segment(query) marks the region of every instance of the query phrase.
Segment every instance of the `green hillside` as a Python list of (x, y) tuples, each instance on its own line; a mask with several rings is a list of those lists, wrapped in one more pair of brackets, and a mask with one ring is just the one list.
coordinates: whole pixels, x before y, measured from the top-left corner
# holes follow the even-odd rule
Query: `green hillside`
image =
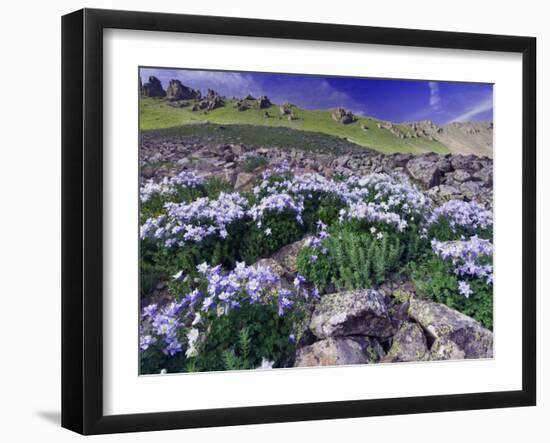
[[(295, 119), (289, 121), (287, 116), (280, 116), (279, 107), (274, 105), (267, 109), (252, 108), (245, 111), (235, 110), (235, 100), (226, 100), (224, 106), (210, 112), (200, 111), (191, 112), (191, 106), (180, 108), (171, 107), (165, 99), (140, 97), (140, 128), (143, 132), (170, 128), (192, 134), (193, 125), (199, 124), (201, 128), (198, 132), (203, 132), (216, 125), (201, 125), (201, 123), (211, 123), (228, 126), (237, 125), (242, 129), (244, 125), (254, 126), (255, 133), (260, 128), (292, 129), (297, 131), (264, 131), (275, 134), (284, 133), (287, 138), (292, 136), (288, 134), (296, 134), (301, 140), (309, 133), (320, 133), (339, 138), (363, 147), (371, 148), (384, 153), (414, 153), (433, 152), (445, 154), (450, 151), (443, 144), (425, 137), (411, 138), (405, 137), (412, 129), (404, 125), (393, 125), (393, 132), (388, 129), (378, 127), (379, 120), (360, 117), (352, 123), (346, 125), (331, 119), (331, 110), (305, 110), (292, 105), (292, 111)], [(264, 115), (267, 110), (269, 118)], [(405, 138), (401, 138), (398, 134), (402, 134)]]

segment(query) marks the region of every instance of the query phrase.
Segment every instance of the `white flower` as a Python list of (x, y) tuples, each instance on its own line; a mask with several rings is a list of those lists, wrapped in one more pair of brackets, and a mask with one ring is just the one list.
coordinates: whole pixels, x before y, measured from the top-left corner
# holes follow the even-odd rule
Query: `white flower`
[(274, 361), (269, 361), (265, 358), (262, 358), (262, 360), (261, 365), (256, 368), (257, 369), (272, 369), (273, 367)]
[(197, 355), (198, 353), (197, 349), (195, 347), (196, 342), (199, 336), (199, 332), (197, 328), (193, 328), (187, 333), (188, 345), (188, 349), (187, 347), (186, 354), (187, 358), (189, 358)]
[(270, 228), (266, 228), (264, 232), (266, 236), (272, 235), (271, 234), (272, 232)]
[(380, 231), (376, 236), (377, 239), (380, 240), (383, 238), (383, 235)]
[(192, 323), (193, 327), (194, 326), (200, 322), (201, 321), (201, 317), (200, 313), (196, 313), (195, 317)]
[(376, 228), (375, 227), (371, 227), (370, 230), (370, 231), (373, 235), (376, 231)]
[(175, 280), (179, 280), (181, 279), (183, 275), (183, 271), (179, 271), (179, 272), (173, 275), (173, 279)]

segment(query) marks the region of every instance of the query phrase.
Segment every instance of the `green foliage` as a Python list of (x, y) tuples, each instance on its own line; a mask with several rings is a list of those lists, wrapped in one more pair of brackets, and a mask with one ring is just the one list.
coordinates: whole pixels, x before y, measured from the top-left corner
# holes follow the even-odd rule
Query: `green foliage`
[(473, 291), (469, 298), (465, 298), (458, 290), (458, 279), (453, 270), (451, 264), (434, 257), (419, 264), (415, 263), (410, 263), (411, 277), (416, 289), (417, 293), (438, 303), (442, 303), (467, 315), (482, 323), (486, 327), (492, 330), (493, 324), (493, 294), (492, 287), (478, 279), (473, 279), (468, 281)]
[(231, 369), (248, 369), (258, 367), (263, 358), (275, 362), (275, 367), (284, 363), (292, 354), (295, 346), (287, 339), (292, 332), (293, 317), (279, 317), (276, 304), (266, 304), (244, 305), (226, 315), (214, 318), (210, 321), (205, 340), (201, 347), (198, 355), (192, 358), (194, 369), (198, 371), (211, 371)]
[[(472, 235), (471, 231), (459, 226), (451, 227), (449, 221), (445, 220), (440, 220), (439, 222), (431, 226), (428, 231), (428, 236), (431, 238), (435, 238), (441, 241), (448, 241), (459, 240), (463, 238), (468, 238)], [(480, 228), (476, 230), (476, 235), (481, 238), (492, 240), (493, 238), (493, 231), (492, 227), (484, 229)]]
[(243, 328), (239, 333), (239, 340), (237, 345), (238, 353), (233, 349), (224, 351), (223, 356), (225, 368), (227, 370), (234, 370), (251, 369), (253, 368), (249, 360), (251, 341), (248, 328)]
[[(245, 260), (247, 264), (253, 264), (258, 258), (267, 256), (277, 251), (282, 247), (290, 243), (299, 239), (304, 233), (304, 227), (297, 222), (295, 213), (289, 212), (284, 212), (282, 213), (266, 213), (263, 218), (261, 227), (258, 227), (256, 223), (251, 223), (248, 230), (244, 232), (240, 242), (240, 257)], [(272, 230), (269, 235), (265, 234), (267, 229)]]
[(320, 220), (327, 225), (331, 225), (337, 221), (339, 216), (339, 212), (344, 206), (343, 202), (336, 196), (318, 192), (310, 194), (312, 195), (304, 200), (304, 211), (303, 216), (304, 224), (308, 231), (312, 232), (316, 232), (316, 223)]
[[(328, 253), (323, 255), (320, 251), (305, 247), (300, 253), (297, 262), (299, 272), (312, 282), (322, 291), (331, 283), (339, 289), (347, 289), (368, 288), (383, 282), (387, 273), (397, 269), (404, 249), (398, 236), (387, 232), (383, 234), (383, 238), (379, 239), (372, 233), (350, 229), (346, 226), (331, 230), (331, 236), (323, 242), (323, 246), (327, 248)], [(312, 254), (317, 257), (316, 261), (311, 259)]]
[(204, 184), (204, 195), (211, 199), (217, 199), (222, 192), (228, 193), (233, 192), (233, 187), (228, 181), (218, 177), (209, 177)]
[(264, 157), (260, 156), (250, 156), (252, 157), (248, 157), (244, 165), (244, 168), (245, 172), (251, 173), (255, 171), (257, 169), (265, 166), (268, 164), (268, 160)]

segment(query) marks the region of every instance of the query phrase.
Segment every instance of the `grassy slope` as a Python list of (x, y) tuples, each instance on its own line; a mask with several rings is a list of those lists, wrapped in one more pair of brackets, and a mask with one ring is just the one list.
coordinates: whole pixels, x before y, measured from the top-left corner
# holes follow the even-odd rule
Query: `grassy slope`
[[(206, 114), (202, 111), (192, 112), (189, 107), (183, 108), (175, 108), (168, 106), (164, 100), (141, 97), (140, 102), (140, 129), (144, 131), (178, 127), (186, 133), (193, 128), (189, 125), (208, 122), (226, 125), (249, 125), (262, 128), (271, 127), (280, 129), (276, 131), (262, 131), (277, 134), (284, 134), (287, 138), (294, 134), (299, 138), (305, 138), (306, 134), (300, 134), (294, 131), (282, 131), (283, 128), (326, 134), (334, 137), (344, 138), (358, 145), (371, 148), (384, 153), (404, 152), (411, 153), (433, 152), (442, 153), (449, 153), (448, 149), (441, 143), (424, 138), (401, 139), (387, 130), (377, 128), (377, 120), (360, 117), (356, 122), (346, 125), (337, 122), (332, 119), (329, 111), (311, 111), (298, 108), (292, 108), (297, 120), (289, 121), (284, 117), (279, 118), (279, 110), (277, 105), (267, 109), (271, 117), (267, 120), (264, 116), (265, 109), (250, 109), (246, 111), (240, 112), (233, 108), (234, 101), (228, 99), (225, 106)], [(404, 133), (408, 132), (408, 128), (400, 125), (394, 125), (396, 129)], [(361, 124), (365, 124), (369, 129), (365, 131), (361, 129)], [(182, 129), (182, 125), (188, 126)]]

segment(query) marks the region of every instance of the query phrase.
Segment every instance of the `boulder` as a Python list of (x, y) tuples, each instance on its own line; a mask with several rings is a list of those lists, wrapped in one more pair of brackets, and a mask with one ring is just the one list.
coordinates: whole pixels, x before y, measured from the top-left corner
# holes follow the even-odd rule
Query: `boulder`
[(391, 347), (387, 354), (382, 360), (382, 362), (400, 362), (421, 361), (426, 359), (429, 353), (426, 338), (422, 329), (417, 323), (405, 322), (400, 328), (394, 336)]
[(486, 185), (492, 187), (493, 185), (493, 170), (492, 166), (487, 166), (474, 173), (472, 176), (481, 181)]
[(235, 108), (240, 112), (246, 111), (246, 110), (250, 109), (250, 105), (246, 102), (240, 100), (235, 103)]
[(160, 80), (154, 76), (150, 76), (147, 83), (142, 86), (143, 95), (149, 97), (162, 97), (166, 96), (166, 93), (162, 87)]
[(464, 358), (468, 359), (477, 358), (493, 358), (493, 333), (471, 318), (442, 304), (416, 298), (412, 298), (410, 302), (408, 315), (413, 319), (419, 323), (433, 340), (444, 338), (453, 342), (457, 345), (458, 349), (464, 352)]
[(323, 366), (347, 365), (377, 363), (383, 355), (383, 350), (380, 344), (376, 340), (366, 337), (340, 337), (336, 338), (329, 338), (316, 342), (311, 345), (303, 347), (297, 351), (294, 367)]
[(182, 84), (180, 80), (172, 79), (170, 81), (166, 91), (166, 96), (169, 100), (173, 101), (184, 100), (192, 100), (196, 99), (200, 101), (201, 95), (200, 91), (193, 89)]
[(354, 122), (356, 119), (352, 112), (348, 111), (341, 107), (337, 107), (331, 114), (332, 119), (343, 124), (348, 124)]
[(290, 104), (286, 103), (282, 104), (284, 105), (279, 106), (280, 115), (283, 116), (291, 113), (291, 109)]
[(324, 295), (314, 310), (309, 327), (314, 334), (321, 339), (336, 336), (361, 335), (384, 338), (391, 337), (395, 333), (385, 301), (384, 296), (375, 290), (361, 289)]
[(460, 191), (456, 187), (448, 185), (440, 185), (431, 188), (427, 193), (430, 198), (438, 205), (440, 205), (452, 199), (460, 198)]
[(485, 193), (486, 189), (481, 182), (468, 181), (468, 182), (461, 183), (458, 187), (461, 195), (468, 200), (478, 200), (479, 196)]
[(451, 175), (453, 180), (457, 182), (464, 182), (470, 180), (472, 176), (471, 175), (470, 173), (463, 169), (456, 169)]
[(259, 97), (258, 97), (257, 101), (256, 99), (259, 108), (261, 109), (265, 109), (270, 107), (271, 105), (271, 103), (268, 97), (264, 95)]
[(312, 237), (311, 235), (307, 235), (307, 236), (300, 240), (287, 245), (282, 248), (271, 257), (290, 272), (295, 273), (297, 272), (297, 256), (301, 250)]
[(242, 172), (237, 175), (237, 176), (235, 184), (235, 190), (240, 191), (247, 190), (251, 190), (256, 179), (256, 175), (251, 173)]
[(434, 341), (430, 350), (429, 359), (434, 361), (443, 360), (457, 360), (465, 358), (465, 353), (460, 349), (456, 343), (445, 337), (440, 337)]
[(443, 172), (438, 161), (424, 156), (413, 157), (413, 158), (407, 162), (406, 169), (413, 179), (419, 182), (427, 188), (431, 188), (440, 185)]

